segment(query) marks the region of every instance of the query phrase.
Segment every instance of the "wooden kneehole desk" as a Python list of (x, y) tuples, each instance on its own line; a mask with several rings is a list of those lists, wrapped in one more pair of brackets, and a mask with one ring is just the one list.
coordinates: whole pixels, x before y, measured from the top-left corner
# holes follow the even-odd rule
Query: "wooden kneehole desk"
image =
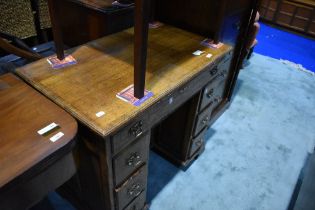
[[(218, 49), (205, 48), (199, 44), (204, 37), (173, 27), (165, 25), (155, 29), (149, 29), (149, 36), (146, 82), (146, 89), (153, 92), (154, 96), (138, 107), (129, 104), (117, 98), (116, 94), (133, 83), (133, 28), (89, 43), (67, 52), (77, 59), (78, 64), (54, 71), (44, 59), (19, 69), (17, 73), (30, 84), (74, 116), (79, 122), (78, 146), (80, 151), (78, 157), (78, 174), (82, 191), (77, 193), (81, 199), (92, 209), (143, 209), (146, 203), (147, 180), (148, 166), (148, 155), (151, 144), (161, 154), (181, 166), (188, 166), (204, 149), (203, 136), (207, 128), (219, 114), (226, 107), (228, 103), (225, 93), (232, 55), (232, 48), (226, 45)], [(201, 56), (191, 54), (197, 50), (205, 51)], [(95, 115), (101, 111), (106, 113), (100, 117)], [(211, 59), (206, 56), (212, 54)]]
[[(50, 192), (56, 189), (71, 178), (76, 172), (72, 151), (77, 130), (77, 124), (74, 118), (52, 102), (12, 74), (0, 75), (0, 135), (0, 210), (13, 210), (28, 209), (42, 199)], [(52, 123), (58, 124), (58, 128), (41, 135), (36, 132)], [(61, 131), (63, 135), (60, 135)]]

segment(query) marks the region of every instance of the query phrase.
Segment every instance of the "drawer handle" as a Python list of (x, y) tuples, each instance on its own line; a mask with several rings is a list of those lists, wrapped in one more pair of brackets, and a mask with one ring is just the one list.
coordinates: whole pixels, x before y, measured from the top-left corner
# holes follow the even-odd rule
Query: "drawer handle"
[(202, 124), (204, 124), (204, 125), (211, 119), (207, 116), (202, 120)]
[(132, 153), (128, 159), (126, 161), (126, 165), (128, 166), (132, 166), (134, 167), (138, 165), (142, 162), (141, 160), (141, 156), (137, 153)]
[(195, 143), (197, 147), (200, 147), (202, 144), (202, 139), (199, 140)]
[(215, 98), (214, 101), (216, 103), (220, 102), (222, 99), (220, 96), (219, 98)]
[(225, 78), (227, 74), (226, 75), (226, 71), (222, 71), (224, 72), (220, 73), (219, 77)]
[(127, 194), (130, 196), (136, 197), (141, 194), (142, 191), (141, 188), (140, 184), (133, 184), (130, 189), (127, 190)]
[(210, 75), (213, 76), (216, 74), (217, 74), (218, 70), (217, 66), (215, 67), (210, 71)]
[(209, 91), (208, 92), (206, 95), (208, 98), (212, 98), (213, 97), (214, 89), (212, 89)]
[(142, 129), (143, 123), (144, 122), (140, 121), (139, 122), (132, 126), (129, 131), (129, 135), (131, 135), (135, 137), (139, 137), (143, 132), (143, 127)]
[(182, 88), (184, 89), (179, 90), (179, 93), (182, 94), (189, 88), (187, 87)]

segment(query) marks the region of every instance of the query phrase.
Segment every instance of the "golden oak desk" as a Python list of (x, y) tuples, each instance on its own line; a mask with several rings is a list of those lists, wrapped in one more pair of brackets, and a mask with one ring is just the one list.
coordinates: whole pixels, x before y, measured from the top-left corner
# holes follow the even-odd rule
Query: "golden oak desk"
[[(128, 30), (97, 40), (68, 51), (72, 55), (77, 59), (78, 64), (58, 70), (53, 70), (45, 59), (38, 61), (17, 70), (18, 74), (37, 89), (70, 113), (80, 122), (79, 131), (79, 142), (78, 169), (82, 190), (82, 196), (91, 209), (142, 209), (145, 204), (148, 155), (151, 129), (184, 104), (193, 104), (188, 106), (193, 120), (186, 127), (183, 149), (186, 156), (176, 156), (180, 163), (184, 165), (199, 155), (203, 148), (202, 134), (211, 121), (212, 110), (219, 104), (225, 103), (224, 92), (226, 74), (228, 74), (231, 58), (231, 47), (225, 45), (221, 48), (216, 50), (203, 47), (199, 43), (205, 38), (185, 31), (165, 25), (156, 29), (150, 29), (147, 65), (146, 88), (155, 95), (138, 108), (117, 98), (116, 94), (133, 83), (133, 29)], [(160, 144), (159, 137), (164, 135), (157, 135), (157, 145), (167, 155), (168, 141), (162, 139)], [(198, 57), (191, 54), (197, 50), (201, 50), (205, 53)], [(95, 114), (101, 111), (105, 112), (104, 116), (98, 118)], [(218, 92), (211, 86), (220, 86)], [(212, 58), (205, 57), (209, 53), (213, 54)], [(181, 129), (176, 133), (184, 133)]]

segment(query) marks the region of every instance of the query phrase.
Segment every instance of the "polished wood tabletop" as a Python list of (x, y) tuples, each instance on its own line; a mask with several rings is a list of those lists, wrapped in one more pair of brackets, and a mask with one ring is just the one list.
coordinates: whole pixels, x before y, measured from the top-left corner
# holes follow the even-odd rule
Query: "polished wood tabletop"
[[(0, 188), (8, 183), (60, 149), (65, 147), (72, 143), (77, 131), (77, 123), (71, 116), (48, 99), (29, 86), (12, 74), (0, 75)], [(60, 127), (47, 135), (39, 135), (37, 131), (54, 122)], [(49, 139), (61, 131), (64, 135), (58, 140), (53, 142)]]
[[(230, 50), (231, 46), (225, 45), (219, 49), (212, 49), (204, 47), (199, 43), (206, 38), (177, 28), (166, 25), (164, 25), (158, 28), (149, 30), (148, 55), (147, 64), (146, 85), (146, 89), (153, 92), (154, 96), (139, 107), (136, 107), (117, 98), (116, 94), (133, 83), (133, 46), (134, 35), (133, 28), (91, 42), (76, 48), (69, 50), (67, 53), (72, 55), (77, 60), (78, 64), (60, 69), (54, 70), (47, 61), (43, 59), (18, 69), (17, 73), (24, 79), (52, 100), (69, 112), (79, 120), (96, 132), (104, 137), (115, 131), (134, 117), (178, 87), (189, 81), (220, 57)], [(202, 55), (196, 56), (191, 54), (197, 50), (205, 51)], [(101, 118), (95, 115), (102, 111), (106, 113)], [(209, 54), (213, 54), (211, 58), (206, 57)]]

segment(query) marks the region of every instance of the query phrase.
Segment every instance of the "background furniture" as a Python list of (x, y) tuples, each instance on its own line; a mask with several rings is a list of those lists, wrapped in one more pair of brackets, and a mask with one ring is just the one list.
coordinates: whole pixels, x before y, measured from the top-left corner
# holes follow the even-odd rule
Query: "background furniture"
[(15, 0), (9, 1), (1, 0), (0, 3), (1, 18), (0, 21), (0, 31), (14, 36), (24, 40), (26, 39), (29, 44), (38, 44), (37, 41), (42, 42), (48, 41), (49, 37), (47, 33), (51, 27), (49, 15), (48, 10), (47, 0)]
[[(7, 210), (27, 209), (38, 202), (51, 191), (56, 189), (72, 177), (76, 171), (74, 160), (72, 154), (72, 150), (77, 130), (77, 124), (73, 118), (63, 110), (20, 80), (11, 74), (0, 75), (0, 118), (1, 116), (0, 127), (1, 138), (0, 145), (0, 209)], [(53, 131), (44, 135), (39, 135), (37, 131), (53, 122), (59, 124), (59, 129)], [(63, 132), (64, 136), (54, 143), (49, 139), (59, 132)]]
[(113, 0), (95, 0), (91, 1), (83, 0), (65, 0), (61, 1), (58, 1), (57, 6), (61, 14), (67, 14), (67, 18), (64, 18), (60, 24), (60, 28), (62, 32), (63, 40), (64, 44), (70, 47), (74, 47), (116, 32), (132, 27), (134, 24), (134, 8), (133, 6), (125, 8), (114, 6), (112, 4)]
[(260, 9), (260, 14), (263, 21), (291, 30), (301, 33), (308, 36), (315, 37), (315, 0), (263, 0)]

